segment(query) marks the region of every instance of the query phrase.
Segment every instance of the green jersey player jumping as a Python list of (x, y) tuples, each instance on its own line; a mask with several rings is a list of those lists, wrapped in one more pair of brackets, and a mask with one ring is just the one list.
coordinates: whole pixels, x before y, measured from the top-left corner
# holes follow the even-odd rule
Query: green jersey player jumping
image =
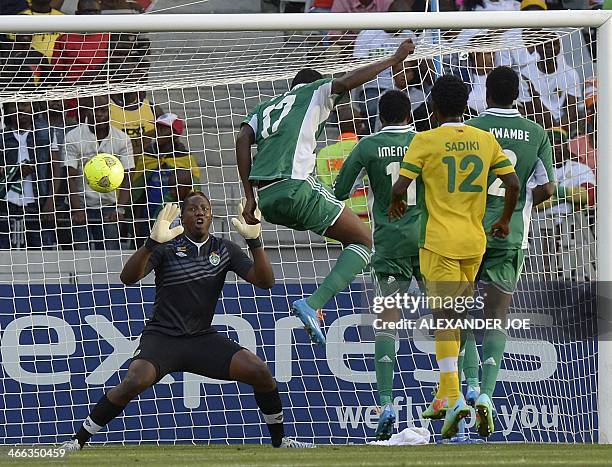
[[(366, 171), (374, 198), (372, 210), (374, 225), (374, 251), (371, 266), (376, 297), (386, 297), (407, 292), (413, 277), (420, 281), (418, 262), (419, 249), (420, 211), (416, 205), (416, 183), (408, 189), (406, 215), (396, 220), (389, 220), (388, 213), (392, 186), (399, 176), (400, 164), (415, 134), (409, 127), (411, 104), (407, 95), (399, 91), (388, 91), (379, 99), (379, 116), (383, 128), (376, 134), (363, 138), (352, 151), (344, 163), (334, 185), (334, 193), (339, 200), (348, 199), (352, 189), (362, 170)], [(383, 440), (390, 438), (396, 418), (392, 396), (394, 367), (396, 357), (395, 348), (397, 337), (395, 329), (380, 325), (375, 327), (375, 366), (379, 403), (383, 407), (376, 432), (376, 439)], [(384, 323), (400, 321), (400, 311), (393, 307), (384, 309), (378, 318)]]
[[(304, 69), (297, 73), (288, 92), (256, 106), (243, 123), (236, 141), (237, 164), (246, 197), (243, 215), (247, 224), (255, 224), (259, 222), (255, 215), (256, 202), (252, 186), (257, 186), (259, 207), (265, 219), (269, 222), (302, 231), (308, 230), (340, 241), (345, 247), (328, 275), (316, 291), (308, 298), (295, 301), (292, 305), (292, 311), (303, 323), (313, 342), (325, 345), (325, 338), (320, 328), (321, 308), (340, 291), (347, 287), (369, 262), (372, 243), (370, 230), (353, 211), (349, 209), (312, 175), (316, 162), (315, 150), (318, 136), (339, 98), (349, 91), (367, 82), (384, 70), (399, 64), (414, 51), (414, 44), (406, 39), (392, 56), (365, 66), (336, 79), (324, 79), (316, 70)], [(255, 142), (258, 150), (252, 163), (250, 148)]]
[[(513, 163), (520, 182), (520, 194), (510, 225), (510, 234), (505, 238), (488, 237), (487, 248), (480, 267), (479, 278), (484, 285), (485, 299), (484, 304), (485, 318), (506, 320), (507, 311), (521, 272), (525, 255), (532, 208), (551, 197), (555, 188), (551, 145), (544, 129), (536, 123), (523, 117), (511, 106), (519, 93), (519, 77), (510, 67), (497, 67), (489, 74), (486, 81), (486, 96), (488, 109), (479, 116), (466, 122), (466, 124), (491, 132), (497, 139), (507, 156)], [(492, 398), (507, 338), (505, 329), (486, 329), (482, 346), (482, 387), (478, 389), (478, 358), (473, 333), (462, 331), (462, 350), (464, 354), (463, 368), (468, 384), (466, 400), (475, 405), (477, 416), (477, 430), (482, 437), (489, 437), (494, 431)], [(489, 231), (503, 210), (504, 200), (504, 189), (499, 181), (490, 176), (485, 216), (483, 220), (485, 231)]]

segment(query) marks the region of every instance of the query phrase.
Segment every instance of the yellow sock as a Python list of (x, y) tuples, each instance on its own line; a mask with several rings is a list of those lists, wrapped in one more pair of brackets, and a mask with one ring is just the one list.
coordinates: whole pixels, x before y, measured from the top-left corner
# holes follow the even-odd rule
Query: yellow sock
[(460, 346), (459, 330), (441, 330), (435, 331), (435, 340), (436, 358), (440, 372), (440, 383), (437, 395), (437, 398), (447, 397), (449, 406), (454, 405), (460, 395), (459, 386), (459, 381), (457, 367), (457, 362)]

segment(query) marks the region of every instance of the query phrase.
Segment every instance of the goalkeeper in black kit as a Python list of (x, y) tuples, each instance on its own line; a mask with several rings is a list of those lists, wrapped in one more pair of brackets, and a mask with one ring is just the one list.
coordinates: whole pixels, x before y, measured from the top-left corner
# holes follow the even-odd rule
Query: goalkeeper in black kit
[[(127, 373), (120, 384), (103, 395), (72, 439), (61, 446), (68, 451), (79, 451), (90, 438), (121, 413), (127, 404), (145, 390), (171, 372), (187, 372), (216, 379), (238, 381), (253, 386), (255, 398), (268, 428), (273, 446), (284, 448), (307, 448), (315, 446), (284, 437), (282, 405), (276, 382), (266, 364), (257, 356), (213, 328), (212, 323), (215, 307), (220, 296), (228, 271), (233, 271), (241, 278), (260, 288), (271, 288), (274, 283), (273, 271), (260, 239), (261, 224), (247, 225), (241, 216), (232, 220), (234, 226), (245, 239), (252, 255), (253, 261), (234, 242), (208, 234), (212, 219), (211, 202), (202, 192), (193, 192), (185, 197), (180, 214), (182, 225), (170, 228), (179, 214), (179, 207), (175, 204), (166, 205), (160, 213), (145, 244), (130, 257), (121, 273), (121, 281), (127, 285), (134, 284), (155, 270), (156, 293), (152, 317), (146, 324)], [(242, 212), (242, 202), (237, 212)]]

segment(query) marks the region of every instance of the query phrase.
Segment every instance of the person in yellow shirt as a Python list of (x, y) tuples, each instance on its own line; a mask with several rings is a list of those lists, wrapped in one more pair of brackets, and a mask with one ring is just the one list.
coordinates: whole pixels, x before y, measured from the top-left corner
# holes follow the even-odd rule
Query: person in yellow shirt
[[(32, 38), (31, 47), (46, 57), (50, 61), (53, 55), (54, 45), (56, 40), (60, 35), (60, 33), (43, 33), (41, 34), (34, 34)], [(30, 8), (29, 8), (21, 12), (22, 15), (63, 15), (62, 12), (52, 7), (50, 0), (30, 0)]]
[(486, 235), (482, 224), (486, 206), (488, 176), (491, 171), (501, 179), (506, 188), (503, 215), (493, 226), (491, 234), (503, 238), (509, 234), (509, 223), (518, 198), (519, 181), (512, 164), (503, 151), (493, 134), (462, 123), (470, 91), (460, 78), (452, 75), (439, 77), (432, 89), (433, 113), (440, 127), (417, 134), (412, 141), (400, 166), (400, 175), (392, 190), (392, 200), (389, 212), (390, 219), (402, 217), (406, 208), (406, 189), (415, 178), (419, 186), (417, 203), (422, 209), (419, 260), (428, 295), (435, 300), (434, 316), (436, 325), (441, 324), (440, 328), (435, 330), (436, 359), (440, 370), (440, 384), (433, 403), (423, 414), (424, 418), (438, 419), (445, 416), (441, 434), (443, 438), (451, 438), (457, 433), (459, 421), (471, 412), (460, 392), (457, 364), (460, 345), (460, 330), (456, 320), (449, 326), (440, 320), (454, 320), (460, 317), (455, 310), (440, 304), (455, 303), (457, 297), (472, 296), (473, 284), (486, 248)]
[[(349, 104), (338, 105), (337, 111), (340, 131), (339, 141), (322, 148), (318, 153), (316, 159), (316, 171), (318, 179), (330, 188), (334, 186), (335, 181), (346, 159), (358, 142), (358, 128), (361, 129), (361, 116), (358, 110), (353, 107)], [(355, 189), (350, 198), (344, 202), (350, 208), (365, 222), (369, 224), (368, 197), (368, 188), (364, 180), (360, 180), (361, 185)], [(335, 243), (340, 243), (332, 239), (327, 239), (328, 242)]]
[(111, 95), (110, 104), (110, 117), (112, 126), (124, 132), (129, 136), (132, 143), (134, 155), (137, 165), (141, 160), (144, 148), (155, 138), (155, 119), (164, 113), (160, 107), (152, 103), (147, 97), (144, 91), (128, 92)]

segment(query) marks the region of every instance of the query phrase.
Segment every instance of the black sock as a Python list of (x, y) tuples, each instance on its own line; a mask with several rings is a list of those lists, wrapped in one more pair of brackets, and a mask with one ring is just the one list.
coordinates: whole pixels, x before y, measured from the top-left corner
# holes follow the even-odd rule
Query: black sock
[(121, 413), (124, 408), (113, 404), (107, 397), (105, 393), (97, 403), (91, 412), (88, 418), (84, 421), (82, 426), (73, 438), (77, 439), (81, 447), (95, 434), (104, 426)]
[(284, 436), (284, 428), (283, 421), (282, 404), (277, 386), (274, 390), (264, 393), (255, 392), (254, 394), (257, 404), (264, 416), (265, 421), (269, 431), (273, 447), (279, 447)]

